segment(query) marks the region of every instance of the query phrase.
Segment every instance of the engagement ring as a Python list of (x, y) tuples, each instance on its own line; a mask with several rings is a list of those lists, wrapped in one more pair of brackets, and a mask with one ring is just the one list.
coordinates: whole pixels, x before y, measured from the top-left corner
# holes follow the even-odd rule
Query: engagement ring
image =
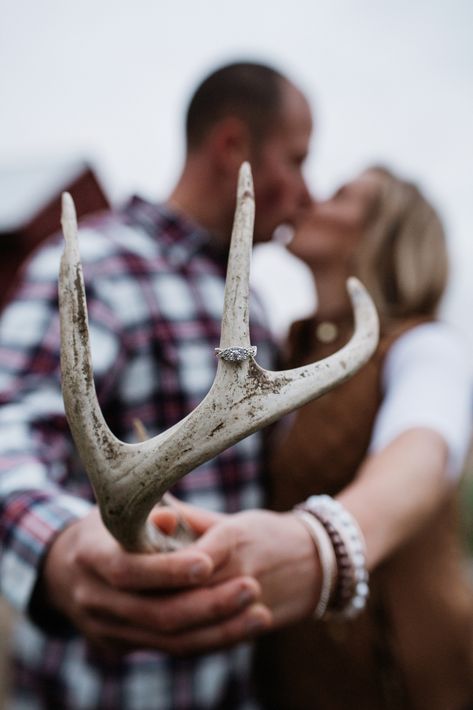
[(257, 351), (257, 347), (253, 346), (245, 347), (234, 346), (222, 349), (220, 348), (215, 348), (215, 352), (218, 357), (227, 361), (234, 362), (241, 362), (250, 358), (255, 358)]

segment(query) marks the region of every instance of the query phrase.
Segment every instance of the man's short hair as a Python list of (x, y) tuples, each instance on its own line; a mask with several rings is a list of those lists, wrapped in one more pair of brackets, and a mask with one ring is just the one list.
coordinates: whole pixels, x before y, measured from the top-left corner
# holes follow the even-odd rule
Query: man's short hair
[(189, 103), (186, 118), (186, 135), (187, 149), (191, 150), (199, 147), (211, 128), (220, 120), (227, 116), (235, 116), (240, 118), (248, 125), (252, 138), (257, 140), (270, 130), (277, 119), (281, 104), (282, 88), (287, 79), (279, 72), (273, 68), (263, 64), (247, 62), (240, 62), (226, 65), (209, 75), (197, 88)]

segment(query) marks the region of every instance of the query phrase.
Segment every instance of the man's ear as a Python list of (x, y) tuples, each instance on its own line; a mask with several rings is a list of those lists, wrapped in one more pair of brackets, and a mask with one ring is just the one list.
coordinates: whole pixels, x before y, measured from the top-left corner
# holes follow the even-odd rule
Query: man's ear
[(214, 160), (219, 169), (222, 174), (233, 175), (237, 174), (242, 163), (250, 158), (250, 133), (247, 124), (237, 117), (233, 116), (229, 116), (224, 118), (214, 126), (210, 140)]

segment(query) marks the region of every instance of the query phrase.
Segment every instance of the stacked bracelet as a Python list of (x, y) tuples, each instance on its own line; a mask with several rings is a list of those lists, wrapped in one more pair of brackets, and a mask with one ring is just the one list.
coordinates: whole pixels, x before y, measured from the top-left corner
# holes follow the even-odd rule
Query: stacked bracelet
[(324, 527), (317, 518), (306, 511), (301, 509), (295, 509), (294, 512), (304, 524), (308, 530), (316, 547), (321, 567), (322, 575), (321, 589), (318, 603), (314, 612), (315, 619), (321, 619), (327, 610), (328, 606), (333, 590), (336, 572), (336, 560), (334, 550), (329, 536)]
[(330, 540), (336, 561), (337, 579), (329, 604), (325, 608), (331, 615), (346, 618), (352, 618), (358, 615), (365, 607), (369, 591), (368, 586), (368, 574), (366, 568), (365, 546), (363, 536), (359, 527), (355, 520), (339, 502), (327, 495), (311, 496), (304, 504), (298, 505), (296, 509), (310, 514), (321, 523)]

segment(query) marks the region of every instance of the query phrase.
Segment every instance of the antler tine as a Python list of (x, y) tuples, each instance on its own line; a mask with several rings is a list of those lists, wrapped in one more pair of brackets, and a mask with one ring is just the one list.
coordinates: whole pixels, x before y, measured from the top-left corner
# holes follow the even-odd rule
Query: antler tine
[[(246, 436), (334, 386), (367, 360), (376, 346), (377, 324), (374, 307), (364, 289), (354, 281), (349, 285), (357, 323), (355, 335), (347, 346), (331, 357), (309, 366), (279, 373), (264, 370), (255, 362), (249, 342), (248, 317), (248, 283), (254, 209), (253, 191), (249, 165), (244, 165), (240, 171), (237, 207), (230, 251), (218, 367), (214, 382), (207, 396), (186, 418), (158, 436), (138, 444), (127, 444), (116, 438), (105, 423), (95, 392), (90, 353), (85, 294), (77, 241), (77, 228), (72, 200), (67, 194), (63, 196), (63, 227), (66, 243), (61, 265), (59, 292), (61, 319), (61, 361), (65, 409), (74, 439), (94, 489), (104, 522), (112, 534), (129, 550), (172, 549), (180, 543), (157, 532), (148, 522), (148, 515), (153, 506), (177, 480), (196, 467)], [(240, 350), (246, 359), (236, 361), (224, 351)]]
[(245, 162), (240, 169), (237, 193), (237, 204), (228, 260), (225, 289), (224, 305), (221, 329), (220, 350), (237, 345), (247, 348), (250, 344), (249, 323), (249, 280), (255, 207), (252, 177), (249, 163)]
[[(267, 419), (265, 425), (270, 423), (287, 413), (322, 395), (354, 374), (363, 366), (375, 351), (379, 336), (379, 320), (374, 304), (366, 289), (357, 278), (351, 276), (346, 283), (354, 311), (355, 331), (348, 343), (338, 351), (326, 358), (311, 364), (285, 371), (275, 372), (260, 369), (259, 377), (265, 378), (267, 388), (271, 393), (266, 396)], [(253, 367), (258, 367), (255, 362)]]
[(162, 497), (158, 494), (151, 502), (145, 513), (131, 505), (131, 510), (136, 524), (129, 530), (121, 522), (123, 511), (128, 510), (127, 495), (130, 499), (135, 480), (134, 469), (142, 459), (141, 447), (145, 444), (126, 444), (113, 435), (105, 421), (98, 402), (95, 389), (90, 348), (87, 308), (82, 267), (77, 242), (77, 220), (73, 201), (70, 193), (63, 193), (61, 221), (65, 240), (65, 247), (61, 262), (59, 280), (59, 307), (60, 311), (62, 391), (66, 414), (77, 448), (94, 490), (104, 523), (112, 533), (126, 548), (136, 550), (167, 549), (175, 547), (172, 541), (147, 524), (146, 517), (154, 503)]
[(63, 396), (69, 423), (75, 439), (87, 436), (87, 446), (81, 454), (87, 470), (89, 459), (95, 457), (104, 447), (111, 451), (118, 451), (123, 445), (107, 427), (97, 400), (94, 383), (89, 341), (88, 318), (83, 276), (77, 242), (77, 219), (73, 201), (70, 193), (63, 193), (61, 222), (65, 239), (65, 247), (61, 262), (59, 282), (59, 298), (61, 329), (61, 363)]

